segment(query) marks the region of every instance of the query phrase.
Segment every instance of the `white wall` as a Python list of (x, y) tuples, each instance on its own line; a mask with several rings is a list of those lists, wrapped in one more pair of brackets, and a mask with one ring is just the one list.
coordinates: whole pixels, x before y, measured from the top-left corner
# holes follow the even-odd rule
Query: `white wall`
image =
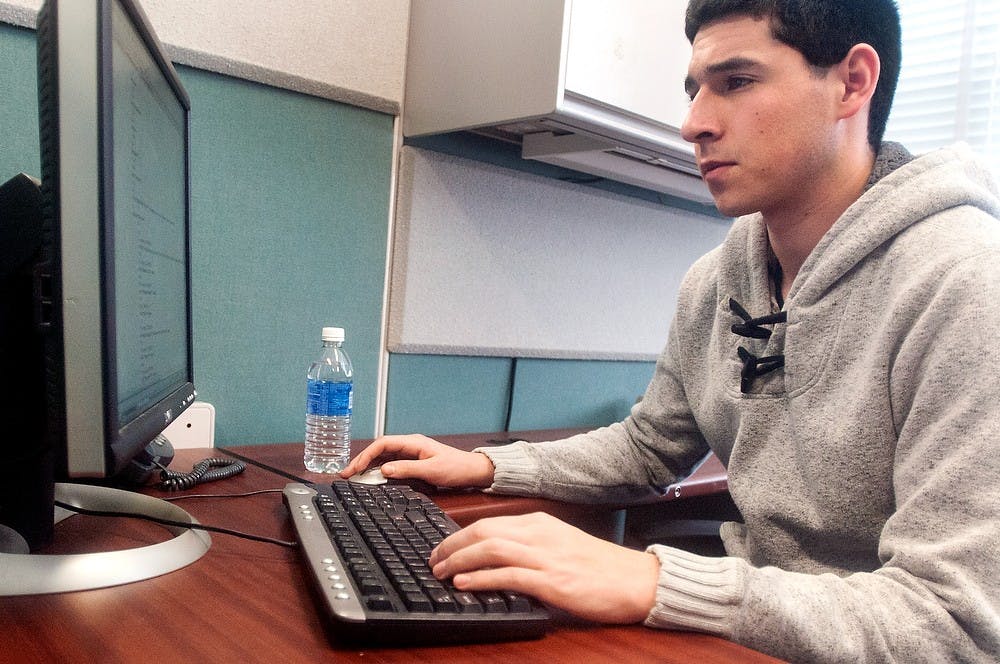
[[(397, 115), (402, 101), (410, 0), (196, 0), (140, 0), (156, 31), (175, 62)], [(42, 0), (0, 0), (0, 21), (33, 28)]]

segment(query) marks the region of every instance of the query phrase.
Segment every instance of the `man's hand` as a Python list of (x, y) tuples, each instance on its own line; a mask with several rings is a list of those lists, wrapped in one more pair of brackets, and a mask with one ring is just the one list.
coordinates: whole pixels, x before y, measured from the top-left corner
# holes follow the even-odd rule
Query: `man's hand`
[(462, 451), (421, 435), (403, 435), (399, 436), (385, 436), (375, 440), (352, 460), (340, 473), (342, 477), (347, 478), (366, 469), (378, 460), (392, 459), (381, 463), (381, 471), (385, 477), (393, 479), (420, 479), (441, 487), (489, 487), (493, 481), (494, 469), (491, 461), (484, 454)]
[(483, 519), (446, 538), (433, 552), (429, 561), (436, 578), (452, 578), (457, 588), (465, 591), (506, 589), (526, 593), (546, 603), (587, 619), (607, 623), (627, 624), (643, 621), (654, 605), (659, 569), (658, 559), (651, 554), (626, 548), (594, 537), (547, 514), (538, 513), (529, 515)]

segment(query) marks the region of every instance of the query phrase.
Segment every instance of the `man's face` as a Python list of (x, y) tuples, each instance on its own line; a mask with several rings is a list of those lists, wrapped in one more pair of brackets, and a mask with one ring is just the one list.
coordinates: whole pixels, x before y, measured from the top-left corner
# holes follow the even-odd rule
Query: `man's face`
[(799, 52), (773, 38), (767, 21), (735, 16), (702, 26), (694, 41), (686, 88), (692, 101), (680, 134), (693, 144), (702, 174), (722, 214), (733, 216), (760, 211), (767, 216), (809, 209), (817, 185), (834, 153), (837, 124), (833, 113), (838, 92), (831, 76), (818, 76)]

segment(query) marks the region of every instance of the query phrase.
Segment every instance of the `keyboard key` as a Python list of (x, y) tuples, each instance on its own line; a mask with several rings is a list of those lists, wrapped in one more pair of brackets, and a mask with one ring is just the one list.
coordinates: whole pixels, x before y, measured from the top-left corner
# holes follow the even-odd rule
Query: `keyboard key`
[(366, 597), (366, 602), (369, 608), (375, 611), (393, 611), (392, 601), (386, 595), (373, 595)]
[(455, 592), (453, 596), (455, 600), (458, 611), (462, 613), (474, 613), (479, 614), (484, 613), (483, 607), (472, 593), (466, 592)]
[(431, 612), (433, 606), (430, 600), (420, 591), (416, 592), (405, 593), (403, 596), (403, 600), (409, 610), (416, 612)]
[(507, 609), (507, 606), (502, 597), (496, 593), (488, 592), (481, 592), (476, 594), (477, 598), (483, 605), (487, 613), (505, 613)]
[(451, 594), (443, 588), (427, 588), (426, 591), (431, 601), (435, 611), (442, 612), (457, 612), (457, 607), (455, 601)]
[(513, 613), (526, 613), (531, 611), (533, 607), (530, 601), (526, 596), (516, 593), (507, 591), (500, 593), (507, 605), (509, 611)]

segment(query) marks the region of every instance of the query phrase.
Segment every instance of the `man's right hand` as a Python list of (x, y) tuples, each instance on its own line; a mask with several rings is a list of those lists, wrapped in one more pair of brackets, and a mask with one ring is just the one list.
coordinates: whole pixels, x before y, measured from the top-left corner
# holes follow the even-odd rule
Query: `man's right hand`
[(413, 434), (386, 436), (376, 439), (350, 462), (340, 473), (342, 477), (347, 478), (380, 462), (382, 474), (389, 479), (420, 479), (440, 487), (488, 487), (493, 483), (494, 469), (492, 462), (485, 454), (460, 450), (422, 435)]

